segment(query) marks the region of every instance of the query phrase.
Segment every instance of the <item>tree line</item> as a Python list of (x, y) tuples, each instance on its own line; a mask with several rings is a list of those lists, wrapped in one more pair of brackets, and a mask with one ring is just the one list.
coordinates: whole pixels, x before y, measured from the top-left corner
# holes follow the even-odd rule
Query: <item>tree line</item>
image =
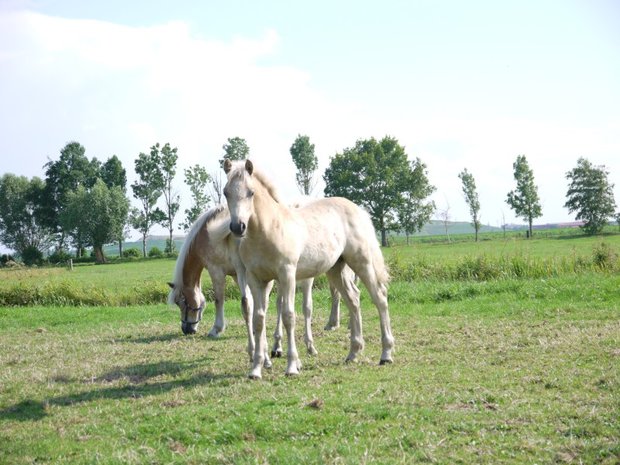
[[(132, 228), (141, 234), (143, 253), (146, 257), (146, 239), (154, 225), (161, 225), (169, 231), (165, 253), (174, 253), (173, 233), (180, 206), (180, 196), (175, 186), (179, 150), (168, 143), (153, 145), (148, 153), (140, 153), (133, 163), (137, 179), (130, 186), (132, 195), (139, 207), (132, 207), (128, 196), (126, 171), (116, 154), (104, 162), (86, 156), (84, 147), (77, 142), (69, 142), (60, 152), (60, 158), (44, 164), (45, 179), (5, 174), (0, 178), (0, 242), (17, 253), (27, 264), (40, 262), (45, 252), (53, 249), (56, 256), (64, 256), (71, 247), (79, 258), (87, 248), (92, 248), (97, 262), (105, 261), (103, 246), (117, 242), (121, 257), (123, 240)], [(436, 188), (430, 184), (426, 165), (419, 158), (411, 159), (395, 138), (387, 136), (380, 140), (372, 139), (358, 140), (355, 145), (333, 155), (322, 177), (325, 183), (324, 196), (344, 196), (367, 210), (385, 247), (389, 231), (403, 231), (408, 238), (428, 223), (437, 208), (430, 197)], [(575, 168), (566, 174), (569, 185), (564, 206), (582, 222), (586, 234), (597, 234), (613, 215), (619, 220), (608, 172), (604, 166), (596, 166), (580, 157)], [(184, 182), (189, 188), (191, 203), (178, 227), (186, 231), (211, 202), (221, 203), (223, 183), (221, 171), (211, 174), (197, 163), (184, 171)], [(534, 219), (543, 215), (533, 172), (524, 155), (519, 155), (513, 165), (516, 187), (507, 193), (506, 202), (519, 218), (527, 222), (530, 238)], [(301, 194), (310, 195), (316, 186), (318, 163), (314, 146), (307, 135), (298, 135), (289, 150), (296, 169), (296, 182)], [(479, 201), (474, 175), (465, 168), (458, 174), (477, 238), (481, 226)], [(244, 138), (232, 137), (224, 144), (220, 166), (225, 159), (239, 160), (249, 158), (250, 150)]]

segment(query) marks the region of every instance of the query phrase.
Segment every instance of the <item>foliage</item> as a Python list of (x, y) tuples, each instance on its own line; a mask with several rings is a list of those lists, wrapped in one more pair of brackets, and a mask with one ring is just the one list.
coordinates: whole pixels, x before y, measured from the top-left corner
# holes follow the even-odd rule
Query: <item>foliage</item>
[(113, 155), (102, 165), (100, 177), (107, 186), (111, 188), (115, 186), (120, 188), (126, 194), (127, 185), (127, 180), (126, 171), (117, 155)]
[[(45, 223), (50, 229), (58, 234), (59, 241), (58, 248), (64, 248), (66, 234), (71, 232), (63, 230), (61, 223), (60, 216), (66, 205), (68, 193), (76, 191), (81, 186), (88, 188), (92, 187), (100, 176), (101, 164), (96, 158), (89, 160), (85, 154), (85, 148), (77, 142), (68, 142), (60, 153), (60, 158), (55, 161), (50, 161), (44, 165), (46, 177), (45, 182), (45, 190), (40, 199), (41, 215)], [(83, 246), (79, 237), (74, 237), (76, 248), (80, 251)]]
[(123, 257), (126, 258), (138, 258), (142, 255), (141, 254), (140, 250), (134, 247), (132, 247), (123, 251)]
[(403, 192), (402, 203), (398, 206), (397, 211), (399, 227), (405, 232), (408, 244), (410, 235), (420, 231), (429, 221), (435, 210), (435, 205), (433, 201), (426, 200), (435, 190), (434, 186), (430, 185), (426, 171), (426, 166), (418, 159), (417, 159), (411, 163), (411, 179), (406, 190)]
[[(324, 175), (326, 196), (340, 196), (345, 197), (362, 206), (368, 211), (376, 229), (381, 232), (381, 245), (387, 245), (387, 231), (397, 229), (399, 226), (395, 220), (399, 208), (405, 201), (405, 194), (410, 193), (414, 199), (418, 191), (417, 185), (428, 185), (424, 165), (418, 160), (412, 164), (408, 160), (404, 148), (400, 146), (395, 138), (386, 136), (379, 143), (373, 138), (366, 140), (358, 140), (354, 147), (345, 149), (342, 153), (332, 157)], [(429, 185), (425, 192), (432, 189)]]
[(478, 241), (478, 234), (481, 226), (480, 215), (480, 206), (475, 180), (472, 174), (471, 175), (466, 168), (458, 175), (462, 182), (462, 188), (465, 199), (469, 207), (470, 213), (472, 220), (472, 224), (475, 230), (475, 240)]
[(314, 173), (318, 167), (318, 159), (314, 152), (315, 144), (310, 144), (309, 137), (305, 135), (298, 135), (290, 149), (290, 153), (297, 170), (296, 176), (296, 180), (299, 190), (304, 195), (310, 195), (314, 187)]
[[(169, 234), (169, 240), (172, 248), (175, 246), (172, 238), (174, 228), (173, 225), (174, 219), (180, 207), (180, 195), (174, 191), (172, 186), (173, 180), (176, 174), (176, 164), (178, 159), (177, 148), (171, 148), (168, 142), (162, 147), (158, 156), (159, 160), (159, 168), (162, 174), (163, 186), (162, 190), (165, 203), (165, 210), (164, 212), (165, 218), (161, 223), (163, 226), (168, 228)], [(159, 149), (158, 143), (152, 149)], [(174, 251), (170, 249), (170, 254)]]
[(39, 215), (37, 206), (44, 190), (44, 184), (39, 178), (35, 177), (30, 180), (23, 176), (18, 176), (11, 174), (5, 174), (0, 179), (0, 239), (3, 244), (12, 249), (23, 258), (25, 252), (35, 249), (41, 252), (50, 246), (52, 239), (50, 232)]
[(208, 185), (212, 182), (212, 178), (205, 168), (197, 164), (184, 170), (185, 178), (185, 184), (189, 187), (192, 198), (192, 204), (190, 208), (185, 210), (185, 220), (180, 226), (184, 231), (188, 231), (201, 213), (205, 211), (211, 199), (207, 192)]
[(154, 247), (151, 248), (148, 253), (148, 257), (153, 258), (159, 258), (163, 257), (164, 254), (159, 248), (154, 246)]
[(529, 228), (529, 237), (532, 237), (532, 231), (533, 219), (542, 216), (542, 210), (538, 193), (538, 189), (534, 182), (534, 177), (533, 172), (530, 168), (525, 155), (519, 155), (513, 165), (514, 177), (517, 183), (516, 189), (508, 193), (506, 201), (515, 212), (517, 216), (521, 217), (528, 222)]
[(222, 168), (225, 160), (228, 159), (232, 161), (237, 160), (243, 160), (249, 157), (250, 150), (248, 144), (244, 138), (237, 137), (227, 138), (227, 143), (222, 146), (224, 153), (223, 158), (219, 160), (220, 166)]
[(567, 173), (566, 177), (569, 181), (569, 187), (566, 195), (567, 200), (564, 206), (569, 209), (569, 213), (577, 213), (576, 220), (584, 220), (583, 230), (588, 234), (598, 234), (607, 223), (609, 218), (614, 215), (616, 206), (613, 191), (614, 185), (609, 182), (608, 177), (609, 173), (604, 166), (595, 166), (588, 160), (584, 158), (579, 158), (577, 166)]
[(166, 217), (163, 211), (155, 207), (158, 200), (161, 196), (164, 188), (164, 181), (162, 173), (160, 169), (160, 159), (158, 145), (151, 147), (150, 154), (140, 153), (135, 162), (135, 171), (138, 177), (131, 186), (134, 196), (141, 204), (141, 210), (135, 208), (131, 210), (130, 223), (134, 229), (138, 230), (142, 234), (143, 250), (143, 255), (145, 258), (147, 254), (146, 247), (146, 239), (152, 226), (156, 224), (164, 221)]
[(66, 264), (72, 258), (70, 254), (67, 252), (63, 250), (56, 250), (51, 254), (47, 257), (47, 261), (51, 264), (53, 265), (60, 264)]
[(23, 262), (25, 266), (41, 265), (43, 261), (43, 252), (34, 246), (30, 245), (23, 250), (20, 255)]
[(125, 223), (129, 208), (129, 202), (121, 188), (116, 186), (110, 188), (99, 178), (93, 187), (88, 189), (81, 186), (74, 192), (68, 195), (66, 208), (61, 216), (62, 222), (66, 228), (81, 231), (83, 242), (93, 246), (97, 263), (104, 263), (103, 245), (117, 239), (119, 230)]

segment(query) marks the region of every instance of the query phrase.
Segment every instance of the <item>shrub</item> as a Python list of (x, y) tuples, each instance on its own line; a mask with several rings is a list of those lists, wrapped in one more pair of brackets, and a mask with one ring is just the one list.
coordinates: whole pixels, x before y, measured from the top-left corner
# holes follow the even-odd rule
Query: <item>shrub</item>
[(28, 266), (37, 265), (41, 264), (43, 257), (43, 253), (37, 247), (33, 246), (27, 246), (22, 252), (21, 257), (24, 264)]
[(605, 242), (601, 242), (600, 244), (594, 247), (593, 254), (593, 261), (594, 265), (602, 269), (611, 270), (615, 268), (618, 256), (614, 249)]
[(141, 251), (137, 248), (134, 247), (123, 250), (123, 257), (126, 258), (139, 258), (141, 255)]
[(149, 250), (148, 255), (151, 258), (159, 258), (163, 257), (163, 253), (158, 247), (154, 246)]
[(48, 258), (48, 262), (52, 264), (64, 264), (69, 261), (72, 257), (70, 254), (63, 250), (56, 250), (54, 253), (50, 254)]

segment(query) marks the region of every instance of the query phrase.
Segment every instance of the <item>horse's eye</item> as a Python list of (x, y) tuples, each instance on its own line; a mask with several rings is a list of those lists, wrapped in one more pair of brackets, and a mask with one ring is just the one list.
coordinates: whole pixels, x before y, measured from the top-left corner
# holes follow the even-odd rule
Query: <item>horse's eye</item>
[(224, 197), (228, 198), (228, 193), (225, 189), (223, 192)]
[(254, 191), (252, 190), (251, 189), (248, 193), (248, 197), (253, 197), (254, 195)]

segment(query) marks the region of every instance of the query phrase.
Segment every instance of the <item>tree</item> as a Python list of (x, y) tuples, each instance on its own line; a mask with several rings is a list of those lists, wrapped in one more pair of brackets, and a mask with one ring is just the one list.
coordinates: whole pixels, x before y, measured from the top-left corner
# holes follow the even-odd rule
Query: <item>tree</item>
[[(51, 246), (53, 238), (51, 232), (37, 214), (37, 204), (45, 188), (44, 182), (39, 178), (35, 177), (30, 180), (23, 176), (17, 176), (13, 174), (5, 174), (0, 179), (0, 241), (7, 247), (12, 249), (29, 264), (28, 256), (35, 257), (41, 257), (43, 251)], [(39, 252), (34, 254), (27, 253), (32, 250)]]
[(134, 196), (141, 204), (142, 209), (132, 209), (130, 216), (130, 222), (133, 227), (142, 234), (143, 256), (146, 257), (146, 239), (150, 230), (154, 224), (161, 223), (165, 218), (165, 214), (155, 206), (162, 193), (164, 186), (162, 174), (159, 168), (159, 152), (151, 150), (151, 154), (140, 153), (138, 158), (135, 161), (135, 171), (139, 178), (131, 186)]
[(315, 184), (314, 179), (314, 173), (318, 167), (318, 159), (314, 152), (315, 144), (310, 144), (309, 137), (298, 135), (290, 149), (290, 153), (297, 170), (296, 177), (296, 181), (300, 192), (304, 195), (309, 195), (313, 189)]
[(425, 224), (427, 224), (435, 210), (435, 205), (433, 201), (426, 200), (435, 190), (434, 186), (430, 185), (426, 171), (426, 166), (417, 157), (415, 161), (410, 163), (411, 169), (408, 187), (403, 194), (403, 202), (397, 209), (398, 217), (400, 226), (406, 235), (407, 244), (409, 244), (409, 236), (421, 230)]
[[(386, 136), (379, 142), (372, 138), (368, 140), (358, 140), (355, 145), (332, 157), (323, 177), (326, 183), (325, 196), (340, 196), (345, 197), (362, 206), (368, 211), (376, 229), (380, 231), (382, 245), (387, 247), (387, 231), (400, 228), (395, 219), (399, 207), (404, 203), (406, 192), (414, 192), (412, 186), (414, 182), (414, 164), (410, 164), (404, 149), (395, 138)], [(418, 172), (424, 174), (424, 169)]]
[(185, 178), (185, 183), (189, 186), (193, 202), (190, 208), (185, 210), (186, 219), (181, 225), (183, 230), (188, 231), (202, 212), (206, 210), (207, 206), (211, 199), (207, 192), (207, 187), (212, 181), (211, 177), (204, 167), (197, 164), (184, 170)]
[[(162, 176), (163, 186), (162, 190), (165, 201), (165, 209), (164, 213), (165, 217), (161, 224), (169, 229), (169, 237), (165, 252), (170, 253), (174, 252), (173, 232), (174, 228), (173, 225), (174, 219), (180, 207), (180, 197), (177, 193), (173, 191), (172, 183), (176, 172), (176, 164), (178, 159), (177, 148), (171, 148), (169, 143), (165, 143), (158, 155), (159, 163), (159, 168)], [(150, 149), (153, 151), (159, 151), (159, 143)]]
[[(126, 171), (119, 159), (115, 154), (102, 165), (101, 172), (101, 178), (109, 188), (116, 186), (120, 188), (124, 194), (126, 194), (127, 188), (127, 180)], [(119, 257), (123, 257), (123, 242), (125, 237), (128, 215), (126, 215), (124, 224), (117, 230), (116, 242), (118, 242), (119, 252)]]
[(225, 159), (234, 160), (243, 160), (248, 158), (250, 149), (245, 139), (239, 137), (227, 138), (227, 144), (222, 145), (222, 148), (225, 152), (222, 159), (219, 160), (220, 164), (220, 167), (223, 167), (224, 161)]
[(570, 183), (566, 194), (567, 200), (564, 206), (572, 213), (577, 213), (576, 219), (585, 221), (582, 228), (587, 234), (592, 235), (600, 233), (603, 228), (614, 214), (616, 205), (613, 193), (614, 185), (609, 182), (608, 177), (609, 173), (604, 166), (595, 166), (588, 160), (582, 157), (578, 159), (577, 166), (565, 174)]
[(458, 176), (462, 182), (462, 188), (465, 199), (469, 207), (472, 220), (472, 224), (475, 230), (475, 241), (478, 242), (478, 235), (481, 225), (479, 214), (480, 206), (478, 195), (474, 178), (472, 174), (465, 168)]
[(538, 189), (534, 181), (534, 177), (533, 172), (530, 168), (525, 155), (519, 155), (513, 164), (514, 176), (517, 183), (516, 189), (508, 193), (506, 202), (514, 210), (516, 215), (528, 222), (528, 237), (532, 238), (533, 230), (533, 219), (542, 216), (542, 210), (538, 194)]
[(128, 214), (129, 202), (125, 194), (119, 186), (108, 187), (100, 178), (92, 188), (79, 187), (75, 192), (69, 193), (66, 209), (62, 213), (63, 222), (68, 225), (80, 229), (85, 241), (92, 245), (97, 263), (106, 262), (102, 246), (117, 239), (119, 229), (123, 228)]
[[(77, 190), (78, 186), (92, 187), (100, 176), (101, 164), (96, 158), (89, 160), (85, 155), (85, 148), (77, 142), (68, 142), (61, 151), (59, 160), (50, 161), (44, 165), (46, 177), (45, 182), (45, 191), (41, 197), (39, 215), (46, 226), (58, 235), (58, 250), (64, 249), (66, 237), (69, 232), (62, 229), (60, 222), (60, 214), (65, 206), (68, 193)], [(81, 253), (82, 245), (79, 241), (79, 237), (74, 237), (74, 241), (77, 248), (77, 255)]]
[(450, 206), (448, 202), (446, 202), (446, 208), (441, 210), (439, 210), (438, 214), (439, 220), (443, 223), (445, 232), (447, 239), (448, 242), (452, 242), (451, 241), (449, 234), (449, 229), (451, 216), (450, 211)]

